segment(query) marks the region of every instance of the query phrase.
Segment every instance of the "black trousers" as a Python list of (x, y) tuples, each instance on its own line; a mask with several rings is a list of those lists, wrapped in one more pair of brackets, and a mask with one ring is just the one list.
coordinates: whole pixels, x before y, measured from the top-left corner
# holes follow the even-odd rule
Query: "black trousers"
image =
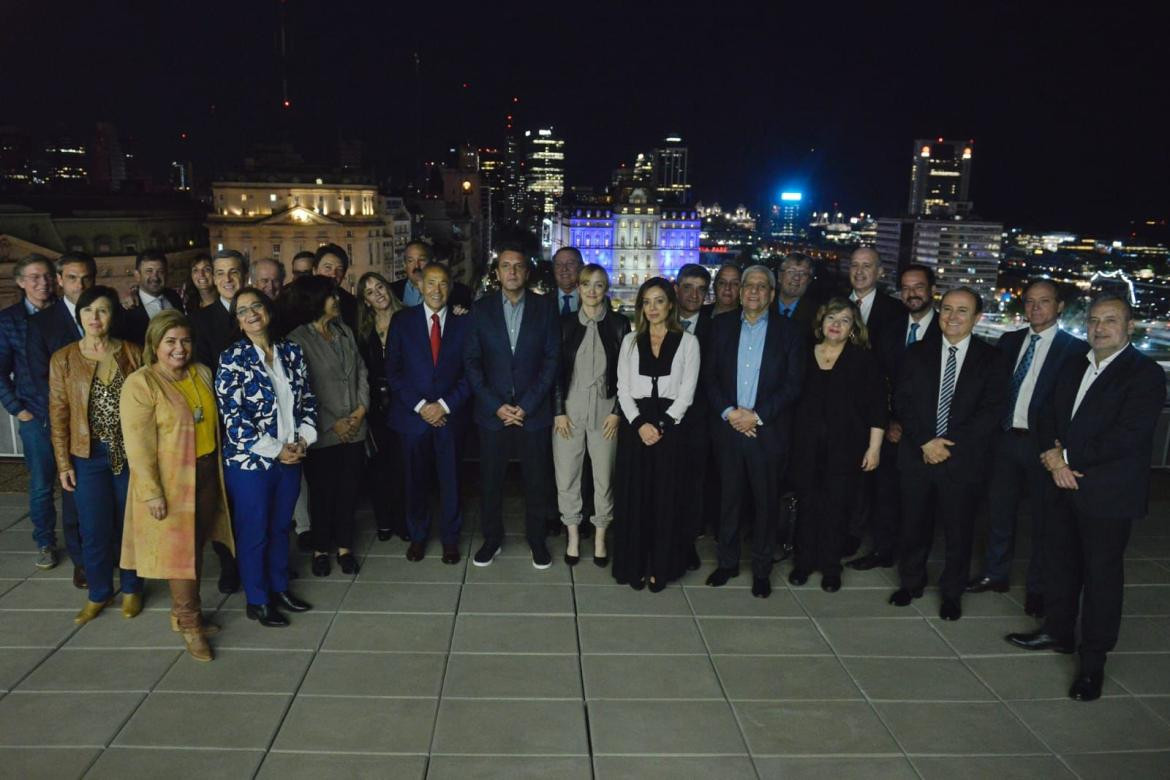
[(782, 458), (768, 450), (759, 439), (745, 436), (724, 422), (723, 428), (715, 430), (717, 455), (722, 493), (722, 503), (718, 536), (718, 564), (720, 568), (738, 568), (740, 560), (740, 528), (745, 499), (750, 495), (754, 508), (750, 541), (753, 578), (766, 578), (770, 576), (776, 544), (779, 517), (778, 484), (783, 466)]
[(925, 587), (927, 580), (926, 564), (932, 546), (934, 520), (942, 524), (945, 543), (945, 566), (938, 582), (943, 599), (960, 599), (968, 583), (975, 510), (979, 495), (979, 485), (952, 480), (943, 465), (915, 464), (901, 470), (903, 522), (900, 545), (902, 553), (899, 570), (902, 587), (912, 589)]
[(825, 575), (839, 575), (842, 569), (841, 560), (842, 539), (847, 531), (854, 498), (866, 474), (859, 472), (841, 475), (827, 475), (820, 471), (812, 484), (798, 489), (799, 520), (797, 526), (796, 568), (808, 572), (819, 570)]
[(1129, 539), (1133, 519), (1106, 519), (1087, 515), (1077, 510), (1061, 490), (1049, 515), (1045, 538), (1046, 555), (1045, 582), (1046, 631), (1055, 637), (1074, 638), (1079, 605), (1081, 622), (1080, 652), (1082, 671), (1086, 673), (1102, 671), (1107, 653), (1115, 647), (1120, 627), (1124, 588), (1124, 551)]
[(305, 475), (309, 490), (309, 505), (312, 541), (315, 550), (328, 553), (334, 546), (353, 549), (356, 504), (361, 476), (364, 470), (365, 442), (351, 442), (310, 450), (304, 462)]
[(870, 529), (872, 536), (872, 551), (878, 554), (896, 559), (901, 529), (901, 488), (899, 472), (897, 467), (898, 445), (882, 439), (879, 467), (869, 476), (872, 486), (872, 503), (870, 507)]
[(368, 418), (373, 441), (377, 451), (368, 459), (365, 480), (377, 528), (405, 536), (407, 530), (405, 518), (405, 504), (404, 465), (402, 461), (402, 445), (398, 433), (388, 428), (385, 424)]
[(993, 451), (991, 480), (989, 486), (989, 533), (983, 575), (993, 580), (1006, 582), (1009, 578), (1017, 520), (1017, 511), (1023, 492), (1028, 494), (1031, 523), (1031, 552), (1026, 581), (1028, 593), (1043, 594), (1044, 550), (1043, 537), (1049, 505), (1055, 498), (1056, 488), (1050, 475), (1041, 463), (1039, 446), (1035, 435), (1029, 432), (1006, 431), (997, 434)]
[[(710, 524), (707, 513), (710, 506), (707, 500), (710, 483), (718, 481), (719, 475), (710, 456), (711, 444), (711, 431), (709, 417), (704, 414), (696, 414), (689, 410), (679, 427), (683, 443), (679, 454), (680, 468), (680, 479), (688, 480), (689, 485), (684, 490), (685, 500), (680, 502), (680, 518), (685, 544), (691, 544)], [(727, 423), (720, 420), (720, 424), (728, 428)]]
[(503, 505), (503, 488), (510, 452), (515, 452), (520, 459), (526, 505), (525, 532), (529, 544), (543, 543), (546, 522), (557, 514), (549, 515), (549, 484), (555, 484), (551, 450), (551, 431), (549, 427), (531, 430), (510, 426), (500, 430), (491, 430), (477, 425), (480, 448), (482, 508), (481, 513), (481, 529), (486, 542), (502, 543), (505, 534), (502, 515)]

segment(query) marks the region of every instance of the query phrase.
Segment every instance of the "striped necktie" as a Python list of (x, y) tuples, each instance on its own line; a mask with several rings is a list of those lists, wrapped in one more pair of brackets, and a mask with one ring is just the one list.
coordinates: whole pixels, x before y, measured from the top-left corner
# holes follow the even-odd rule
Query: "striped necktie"
[(936, 421), (936, 437), (946, 436), (949, 422), (949, 414), (955, 387), (957, 371), (957, 346), (948, 346), (948, 356), (939, 392)]
[(1042, 336), (1033, 333), (1024, 354), (1016, 367), (1012, 377), (1009, 403), (1001, 427), (1006, 431), (1013, 427), (1015, 407), (1017, 403), (1020, 390), (1033, 362), (1037, 343)]

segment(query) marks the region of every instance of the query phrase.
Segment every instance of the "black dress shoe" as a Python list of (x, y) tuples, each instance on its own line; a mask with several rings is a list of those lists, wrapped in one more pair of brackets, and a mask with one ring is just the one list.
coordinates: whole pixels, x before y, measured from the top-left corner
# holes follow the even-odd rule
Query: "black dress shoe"
[(700, 558), (695, 545), (691, 544), (687, 553), (687, 561), (686, 568), (690, 571), (694, 571), (699, 569), (701, 565)]
[(769, 578), (761, 577), (754, 577), (752, 585), (752, 596), (760, 598), (766, 598), (770, 596), (772, 589)]
[(566, 552), (563, 557), (565, 564), (571, 567), (575, 566), (579, 563), (580, 559), (580, 555), (570, 555)]
[(856, 554), (861, 544), (861, 539), (856, 536), (850, 535), (843, 538), (842, 547), (840, 553), (840, 558), (849, 558)]
[(719, 587), (725, 585), (731, 578), (739, 576), (739, 568), (716, 568), (709, 576), (706, 581), (707, 586)]
[(414, 562), (421, 561), (425, 555), (425, 543), (421, 542), (411, 542), (406, 552), (406, 560)]
[(324, 554), (314, 555), (311, 566), (311, 571), (314, 576), (322, 577), (330, 575), (331, 568), (328, 555)]
[(787, 577), (789, 583), (795, 586), (802, 586), (807, 583), (811, 572), (798, 568), (794, 568)]
[(923, 588), (908, 589), (906, 588), (899, 588), (889, 597), (888, 602), (892, 605), (900, 607), (909, 606), (912, 600), (919, 598), (923, 595)]
[(262, 626), (269, 627), (285, 627), (289, 625), (287, 618), (278, 611), (275, 607), (268, 605), (258, 605), (248, 604), (246, 607), (246, 615), (248, 619), (257, 620)]
[(1061, 639), (1053, 636), (1042, 630), (1041, 631), (1022, 633), (1010, 633), (1004, 637), (1006, 642), (1018, 648), (1029, 650), (1050, 650), (1063, 654), (1071, 654), (1075, 652), (1075, 643), (1070, 639)]
[(1101, 697), (1103, 682), (1103, 671), (1093, 673), (1082, 673), (1076, 678), (1069, 691), (1069, 697), (1074, 700), (1086, 702), (1093, 701)]
[(980, 593), (990, 591), (1001, 593), (1006, 593), (1009, 589), (1009, 583), (1006, 581), (999, 581), (993, 580), (987, 577), (982, 577), (971, 581), (966, 590), (971, 593)]
[(940, 609), (939, 614), (940, 619), (947, 621), (956, 621), (961, 618), (962, 614), (960, 602), (958, 599), (943, 599)]
[(388, 541), (392, 539), (394, 535), (393, 529), (383, 529), (379, 528), (377, 531), (377, 539), (380, 541)]
[(1025, 613), (1030, 616), (1040, 619), (1045, 617), (1045, 611), (1044, 598), (1042, 594), (1030, 592), (1026, 594), (1025, 607)]
[(593, 560), (594, 564), (599, 567), (604, 568), (608, 563), (609, 559), (609, 555), (601, 556), (594, 555)]
[(292, 612), (303, 612), (308, 611), (312, 608), (310, 604), (300, 599), (288, 591), (273, 593), (273, 600), (278, 605)]
[(356, 558), (351, 551), (343, 554), (339, 553), (337, 558), (339, 566), (344, 574), (350, 575), (357, 574), (360, 568)]
[(845, 565), (852, 569), (859, 571), (867, 571), (877, 567), (886, 568), (892, 567), (894, 563), (892, 555), (871, 552), (865, 556), (849, 561)]
[(830, 593), (834, 593), (839, 591), (841, 587), (841, 577), (838, 575), (823, 575), (821, 582), (821, 589), (826, 592)]
[(461, 556), (459, 548), (457, 544), (444, 544), (443, 548), (442, 563), (450, 565), (456, 564), (461, 560)]

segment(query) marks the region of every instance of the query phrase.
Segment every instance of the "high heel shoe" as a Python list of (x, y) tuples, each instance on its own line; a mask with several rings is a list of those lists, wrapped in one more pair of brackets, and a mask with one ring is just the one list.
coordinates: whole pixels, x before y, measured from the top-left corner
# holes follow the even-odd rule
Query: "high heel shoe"
[(337, 560), (343, 574), (350, 575), (356, 574), (359, 570), (359, 566), (355, 557), (352, 552), (338, 553)]
[(81, 611), (74, 617), (74, 622), (79, 625), (87, 623), (97, 617), (104, 609), (112, 603), (113, 599), (111, 598), (98, 602), (88, 601)]
[(138, 616), (141, 612), (143, 608), (143, 595), (140, 593), (130, 593), (128, 594), (123, 594), (121, 609), (123, 617), (127, 619), (131, 619)]
[(657, 580), (652, 577), (648, 584), (648, 590), (652, 593), (660, 593), (666, 586), (666, 582), (663, 580)]
[(331, 569), (328, 554), (317, 554), (312, 558), (311, 570), (313, 575), (318, 577), (329, 576)]
[(210, 646), (207, 641), (205, 632), (195, 628), (181, 630), (181, 634), (185, 643), (187, 651), (194, 660), (202, 662), (208, 662), (212, 661), (214, 657)]

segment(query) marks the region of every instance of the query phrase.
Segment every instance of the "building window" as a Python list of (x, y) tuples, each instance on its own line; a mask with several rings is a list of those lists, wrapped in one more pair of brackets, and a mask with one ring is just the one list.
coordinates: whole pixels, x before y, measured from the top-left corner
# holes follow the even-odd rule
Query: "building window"
[(280, 260), (281, 248), (281, 244), (277, 243), (272, 245), (272, 251), (271, 255), (273, 259)]

